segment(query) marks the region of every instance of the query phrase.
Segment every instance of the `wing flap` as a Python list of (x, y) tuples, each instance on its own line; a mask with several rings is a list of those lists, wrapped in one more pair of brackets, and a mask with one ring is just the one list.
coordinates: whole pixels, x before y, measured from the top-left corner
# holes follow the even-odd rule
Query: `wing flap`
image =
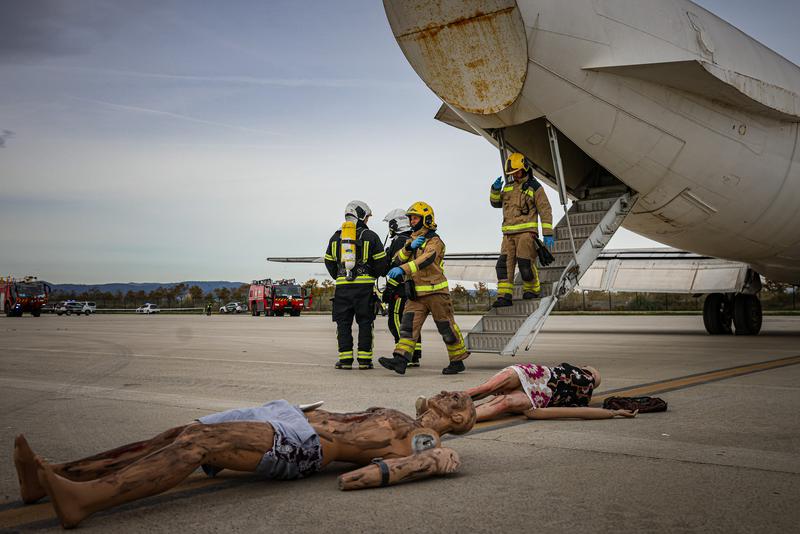
[(694, 60), (643, 64), (594, 66), (584, 69), (625, 76), (671, 87), (724, 103), (751, 113), (758, 114), (782, 121), (800, 122), (800, 95), (791, 90), (703, 61)]
[(434, 118), (439, 121), (472, 134), (477, 135), (479, 134), (444, 102), (437, 112)]

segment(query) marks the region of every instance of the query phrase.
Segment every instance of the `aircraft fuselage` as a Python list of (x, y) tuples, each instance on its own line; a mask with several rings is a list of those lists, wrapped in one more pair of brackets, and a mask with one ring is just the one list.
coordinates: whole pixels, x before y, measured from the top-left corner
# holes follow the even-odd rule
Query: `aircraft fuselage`
[[(545, 139), (537, 133), (537, 122), (546, 119), (575, 147), (575, 159), (590, 159), (639, 194), (639, 201), (623, 225), (630, 230), (676, 248), (750, 264), (757, 271), (775, 280), (800, 283), (800, 68), (697, 5), (685, 0), (512, 0), (438, 1), (427, 5), (385, 0), (385, 7), (398, 43), (421, 78), (467, 123), (480, 133), (505, 127), (513, 144), (543, 170), (551, 166)], [(565, 172), (568, 187), (580, 184), (585, 169), (566, 151)]]

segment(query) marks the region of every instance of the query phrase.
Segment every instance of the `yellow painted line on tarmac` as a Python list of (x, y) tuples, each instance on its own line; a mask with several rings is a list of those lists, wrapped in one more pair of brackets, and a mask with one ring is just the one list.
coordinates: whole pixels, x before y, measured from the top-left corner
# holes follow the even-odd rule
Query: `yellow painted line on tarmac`
[[(712, 382), (792, 365), (800, 364), (800, 355), (701, 373), (613, 390), (594, 396), (591, 406), (601, 406), (604, 399), (611, 396), (646, 396), (706, 384)], [(17, 528), (56, 519), (52, 504), (46, 502), (25, 506), (19, 501), (0, 504), (0, 529)], [(159, 495), (173, 495), (177, 497), (210, 488), (221, 486), (238, 478), (244, 478), (252, 475), (231, 473), (231, 475), (215, 478), (207, 478), (198, 471), (177, 486)], [(526, 417), (517, 415), (494, 420), (477, 423), (468, 435), (495, 430), (527, 422)], [(448, 436), (449, 440), (458, 438), (458, 436)]]
[(705, 384), (712, 382), (792, 365), (800, 364), (800, 355), (750, 364), (690, 375), (682, 377), (609, 391), (602, 394), (593, 396), (591, 405), (601, 406), (604, 399), (613, 396), (626, 396), (631, 397), (653, 395)]

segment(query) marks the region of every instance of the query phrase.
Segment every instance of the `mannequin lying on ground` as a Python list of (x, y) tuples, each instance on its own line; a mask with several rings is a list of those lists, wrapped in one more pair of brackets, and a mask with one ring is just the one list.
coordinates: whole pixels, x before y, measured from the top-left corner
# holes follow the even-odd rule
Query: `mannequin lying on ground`
[(334, 461), (349, 462), (365, 466), (339, 476), (339, 487), (344, 490), (376, 487), (456, 471), (460, 462), (456, 451), (441, 446), (440, 436), (449, 433), (461, 434), (469, 431), (475, 423), (475, 408), (469, 396), (459, 392), (443, 392), (427, 400), (426, 409), (416, 420), (396, 410), (380, 408), (354, 413), (334, 413), (309, 407), (307, 413), (285, 401), (274, 401), (259, 407), (211, 414), (187, 425), (170, 429), (149, 440), (133, 443), (80, 460), (61, 464), (48, 464), (33, 452), (22, 434), (15, 439), (14, 457), (22, 500), (30, 504), (49, 494), (63, 527), (70, 528), (95, 512), (160, 493), (177, 485), (199, 467), (212, 476), (223, 469), (252, 472), (268, 478), (289, 479), (308, 476)]
[[(551, 367), (530, 363), (514, 365), (506, 368), (481, 385), (469, 389), (463, 392), (475, 401), (491, 396), (490, 400), (476, 406), (477, 421), (491, 420), (509, 414), (522, 414), (531, 419), (579, 418), (584, 419), (609, 419), (615, 416), (635, 417), (639, 411), (621, 410), (612, 410), (588, 407), (594, 389), (600, 385), (601, 378), (597, 369), (588, 366), (580, 368), (566, 363)], [(417, 412), (422, 414), (427, 408), (427, 399), (420, 397), (417, 401)]]

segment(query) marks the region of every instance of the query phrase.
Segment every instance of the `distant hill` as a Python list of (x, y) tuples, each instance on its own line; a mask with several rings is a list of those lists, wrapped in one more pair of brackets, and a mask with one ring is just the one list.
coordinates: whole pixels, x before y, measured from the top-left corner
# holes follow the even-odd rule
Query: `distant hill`
[[(86, 284), (51, 284), (53, 291), (68, 293), (72, 292), (79, 293), (88, 292), (94, 290), (115, 293), (120, 292), (124, 294), (131, 290), (135, 292), (142, 291), (148, 293), (160, 287), (168, 288), (176, 285), (182, 282), (159, 283), (153, 282), (137, 283), (131, 282), (126, 283)], [(225, 281), (185, 281), (183, 282), (188, 288), (195, 285), (200, 287), (206, 294), (218, 288), (227, 288), (232, 290), (241, 286), (245, 282)]]

